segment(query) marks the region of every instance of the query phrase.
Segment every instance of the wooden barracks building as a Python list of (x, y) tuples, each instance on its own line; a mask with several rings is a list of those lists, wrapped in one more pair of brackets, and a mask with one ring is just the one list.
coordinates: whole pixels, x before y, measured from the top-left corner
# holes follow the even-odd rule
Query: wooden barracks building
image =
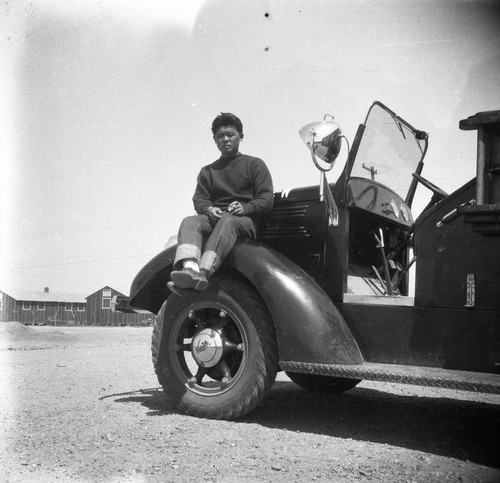
[(77, 294), (51, 293), (47, 287), (41, 292), (11, 291), (7, 293), (0, 290), (0, 322), (8, 322), (13, 321), (20, 322), (26, 325), (101, 325), (112, 326), (135, 325), (149, 325), (154, 318), (153, 314), (147, 313), (142, 314), (113, 312), (112, 307), (114, 297), (124, 295), (111, 287), (107, 286), (85, 297)]

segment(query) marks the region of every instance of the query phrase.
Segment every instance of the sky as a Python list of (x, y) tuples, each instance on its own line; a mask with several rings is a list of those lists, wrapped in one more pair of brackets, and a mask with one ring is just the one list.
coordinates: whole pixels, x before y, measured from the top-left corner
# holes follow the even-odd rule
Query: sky
[(445, 0), (166, 0), (83, 0), (75, 3), (64, 0), (5, 0), (0, 7), (0, 141), (2, 229), (0, 257), (0, 290), (30, 290), (90, 294), (107, 285), (127, 294), (135, 274), (174, 236), (183, 217), (194, 213), (191, 199), (200, 168), (219, 157), (209, 126), (217, 113), (231, 111), (243, 120), (245, 136), (240, 151), (264, 159), (272, 174), (276, 190), (316, 184), (320, 178), (297, 131), (304, 125), (332, 114), (351, 143), (372, 102), (381, 101), (418, 129), (429, 132), (429, 148), (423, 175), (450, 193), (475, 176), (476, 132), (459, 131), (458, 121), (481, 111), (500, 109), (500, 2)]

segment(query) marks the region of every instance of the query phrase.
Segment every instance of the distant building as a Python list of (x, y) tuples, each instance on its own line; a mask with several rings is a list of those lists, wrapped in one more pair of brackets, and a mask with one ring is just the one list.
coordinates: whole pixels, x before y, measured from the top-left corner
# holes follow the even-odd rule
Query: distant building
[(128, 325), (148, 325), (153, 319), (153, 314), (149, 313), (144, 314), (113, 312), (112, 307), (113, 299), (117, 296), (125, 297), (123, 293), (106, 286), (86, 297), (87, 307), (87, 317), (89, 325), (109, 325), (113, 326)]
[(84, 295), (61, 293), (53, 293), (46, 287), (43, 292), (27, 291), (12, 291), (8, 294), (0, 291), (0, 321), (4, 322), (11, 321), (15, 321), (20, 322), (26, 325), (86, 325), (86, 301)]
[(153, 322), (154, 314), (121, 313), (112, 311), (112, 300), (115, 295), (124, 296), (119, 292), (107, 286), (86, 297), (80, 294), (53, 293), (46, 287), (43, 292), (27, 291), (12, 291), (7, 292), (0, 291), (0, 322), (9, 322), (14, 321), (29, 325), (110, 325), (114, 326), (125, 325), (148, 325)]

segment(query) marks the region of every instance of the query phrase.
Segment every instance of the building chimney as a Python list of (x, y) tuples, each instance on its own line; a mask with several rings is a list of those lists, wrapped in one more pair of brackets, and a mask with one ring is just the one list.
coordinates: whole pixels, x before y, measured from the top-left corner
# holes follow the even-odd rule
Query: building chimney
[(49, 293), (49, 287), (45, 287), (44, 289), (44, 293)]

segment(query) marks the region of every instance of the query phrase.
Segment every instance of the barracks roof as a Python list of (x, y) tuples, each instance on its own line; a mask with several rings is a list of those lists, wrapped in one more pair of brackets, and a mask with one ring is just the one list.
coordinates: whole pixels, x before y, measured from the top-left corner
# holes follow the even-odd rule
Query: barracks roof
[(2, 292), (18, 301), (43, 302), (51, 302), (74, 303), (86, 303), (85, 295), (72, 293), (67, 293), (40, 291), (23, 291), (14, 290), (7, 292)]

